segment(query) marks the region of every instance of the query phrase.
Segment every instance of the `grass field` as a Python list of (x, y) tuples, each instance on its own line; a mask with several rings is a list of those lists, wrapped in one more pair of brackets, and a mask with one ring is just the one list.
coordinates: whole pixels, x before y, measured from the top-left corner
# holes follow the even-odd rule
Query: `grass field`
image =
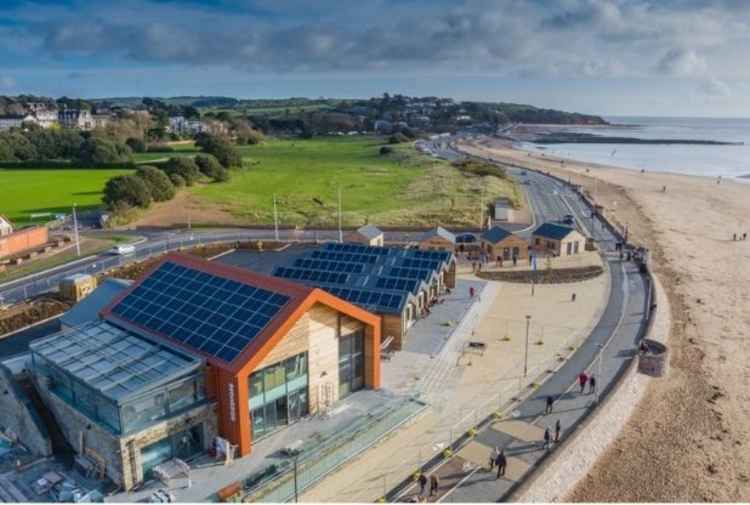
[(71, 169), (41, 170), (28, 169), (16, 170), (8, 170), (0, 169), (0, 213), (10, 218), (17, 226), (32, 223), (30, 213), (69, 213), (73, 204), (76, 203), (80, 209), (85, 210), (101, 206), (102, 191), (107, 180), (114, 176), (129, 173), (129, 170), (98, 170)]
[(341, 187), (344, 225), (357, 225), (368, 222), (384, 225), (425, 225), (439, 223), (449, 225), (478, 225), (482, 198), (486, 203), (499, 196), (507, 196), (520, 202), (518, 188), (511, 182), (497, 177), (464, 175), (447, 162), (417, 153), (410, 144), (398, 146), (393, 154), (383, 156), (378, 153), (383, 139), (343, 137), (306, 140), (269, 140), (261, 145), (241, 148), (245, 159), (245, 170), (234, 172), (229, 183), (203, 185), (192, 189), (193, 193), (204, 206), (217, 206), (230, 213), (244, 223), (273, 223), (273, 194), (277, 196), (280, 223), (309, 226), (334, 225), (336, 221), (338, 191)]

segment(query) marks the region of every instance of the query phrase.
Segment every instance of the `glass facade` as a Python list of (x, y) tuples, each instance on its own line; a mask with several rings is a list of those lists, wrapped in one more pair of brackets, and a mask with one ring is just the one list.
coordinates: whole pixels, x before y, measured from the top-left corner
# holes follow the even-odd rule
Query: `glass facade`
[(307, 353), (302, 353), (277, 363), (269, 366), (255, 372), (249, 377), (249, 389), (250, 393), (249, 404), (252, 427), (253, 439), (256, 440), (260, 437), (296, 421), (308, 413), (308, 378)]
[(177, 414), (200, 403), (205, 400), (205, 386), (202, 372), (194, 373), (173, 382), (152, 390), (135, 399), (124, 401), (120, 404), (100, 393), (83, 382), (57, 368), (40, 355), (32, 354), (33, 365), (38, 375), (49, 378), (49, 387), (51, 391), (90, 419), (97, 422), (117, 434), (128, 434), (142, 429), (153, 423)]
[(201, 424), (188, 429), (171, 435), (167, 437), (141, 449), (141, 457), (143, 470), (144, 480), (150, 480), (152, 477), (152, 471), (155, 466), (175, 458), (186, 460), (194, 456), (203, 452), (203, 425)]
[(352, 334), (340, 337), (339, 342), (339, 399), (344, 398), (353, 392), (364, 387), (364, 335), (361, 330)]

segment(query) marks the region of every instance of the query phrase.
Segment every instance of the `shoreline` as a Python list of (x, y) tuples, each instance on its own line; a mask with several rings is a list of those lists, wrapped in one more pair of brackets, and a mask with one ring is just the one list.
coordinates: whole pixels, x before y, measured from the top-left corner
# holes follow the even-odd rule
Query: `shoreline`
[(669, 299), (672, 324), (669, 334), (670, 374), (662, 379), (651, 381), (644, 398), (636, 407), (624, 430), (567, 499), (576, 501), (747, 501), (750, 495), (750, 457), (742, 447), (750, 435), (750, 397), (746, 393), (750, 375), (744, 338), (750, 331), (750, 320), (744, 313), (750, 298), (750, 269), (745, 258), (750, 258), (750, 241), (732, 241), (732, 234), (745, 232), (750, 208), (746, 184), (730, 177), (718, 185), (715, 177), (639, 170), (557, 158), (512, 148), (487, 138), (483, 142), (462, 144), (462, 149), (495, 158), (498, 162), (547, 171), (581, 186), (602, 206), (605, 214), (620, 226), (628, 226), (631, 241), (651, 248), (654, 272), (663, 283)]

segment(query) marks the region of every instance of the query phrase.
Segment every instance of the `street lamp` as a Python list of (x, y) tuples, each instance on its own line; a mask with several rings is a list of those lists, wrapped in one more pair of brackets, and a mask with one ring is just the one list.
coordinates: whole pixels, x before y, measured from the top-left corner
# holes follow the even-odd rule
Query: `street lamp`
[(596, 389), (596, 402), (599, 403), (600, 397), (600, 392), (602, 388), (602, 362), (605, 345), (600, 343), (598, 344), (599, 350), (598, 369), (597, 371), (599, 384)]
[(529, 329), (530, 325), (531, 315), (526, 315), (526, 338), (525, 343), (524, 366), (524, 377), (528, 376), (527, 375), (528, 363), (529, 338)]

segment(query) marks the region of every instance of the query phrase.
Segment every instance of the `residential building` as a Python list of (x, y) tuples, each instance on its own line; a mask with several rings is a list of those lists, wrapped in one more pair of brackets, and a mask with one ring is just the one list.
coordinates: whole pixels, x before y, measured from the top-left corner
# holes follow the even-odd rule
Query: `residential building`
[(499, 262), (517, 260), (527, 260), (529, 255), (529, 246), (527, 241), (521, 237), (510, 232), (498, 226), (495, 226), (483, 233), (480, 238), (481, 250), (486, 254), (490, 261), (495, 261)]
[(112, 120), (112, 115), (107, 113), (102, 113), (98, 114), (92, 114), (91, 118), (92, 118), (94, 128), (102, 128), (107, 126)]
[(444, 251), (454, 253), (456, 245), (456, 239), (454, 234), (439, 226), (437, 226), (423, 234), (419, 242), (419, 249), (424, 250), (429, 250)]
[(86, 109), (63, 109), (58, 112), (58, 120), (61, 125), (66, 128), (80, 129), (83, 130), (90, 130), (94, 128), (94, 120), (90, 111)]
[[(31, 367), (36, 387), (78, 457), (104, 472), (127, 491), (147, 479), (159, 465), (175, 458), (185, 460), (210, 448), (241, 457), (251, 455), (254, 441), (303, 418), (332, 407), (339, 400), (362, 388), (380, 388), (380, 347), (381, 327), (380, 318), (323, 290), (175, 253), (167, 255), (150, 271), (129, 286), (114, 286), (77, 317), (82, 324), (31, 344)], [(89, 320), (90, 311), (112, 296), (96, 321)], [(97, 295), (99, 288), (81, 303)]]
[(0, 215), (0, 237), (5, 237), (3, 236), (9, 235), (13, 232), (13, 228), (12, 224), (9, 219), (2, 215)]
[(376, 227), (368, 224), (361, 227), (346, 236), (345, 241), (349, 242), (361, 244), (369, 246), (384, 246), (384, 235), (382, 231)]
[(22, 127), (26, 123), (36, 123), (36, 118), (29, 114), (11, 114), (9, 115), (0, 115), (0, 130), (6, 130), (12, 128), (18, 128)]
[(28, 108), (36, 123), (45, 128), (49, 128), (57, 124), (58, 124), (58, 113), (57, 109), (51, 107), (44, 103), (32, 103), (28, 104)]
[(500, 198), (495, 201), (494, 206), (494, 220), (499, 221), (511, 223), (515, 222), (516, 214), (514, 209), (513, 204), (510, 199), (506, 198)]
[(550, 254), (554, 256), (570, 256), (585, 251), (586, 238), (579, 232), (573, 228), (554, 223), (544, 223), (533, 232), (531, 240), (533, 249), (541, 253)]

